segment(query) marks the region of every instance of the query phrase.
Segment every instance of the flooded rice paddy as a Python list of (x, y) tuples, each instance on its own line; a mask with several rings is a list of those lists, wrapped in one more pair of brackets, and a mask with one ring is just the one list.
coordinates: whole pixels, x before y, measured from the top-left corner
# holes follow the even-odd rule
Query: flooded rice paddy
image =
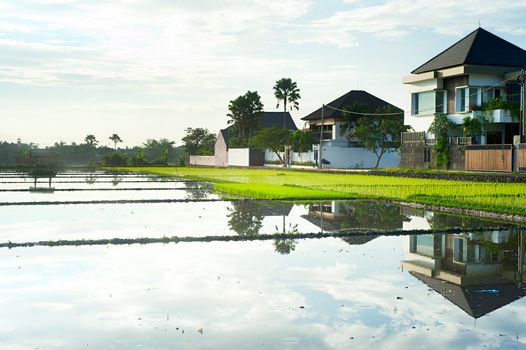
[[(432, 348), (470, 349), (522, 349), (526, 347), (526, 290), (522, 285), (525, 260), (523, 230), (510, 224), (418, 210), (384, 202), (363, 200), (301, 203), (247, 200), (224, 200), (206, 183), (140, 175), (71, 171), (52, 179), (53, 192), (29, 192), (35, 181), (12, 172), (0, 173), (0, 243), (56, 242), (56, 246), (0, 248), (0, 348), (11, 349), (427, 349)], [(171, 243), (90, 245), (91, 240), (108, 239), (162, 238), (175, 236), (189, 238), (187, 242)], [(224, 241), (213, 237), (244, 237), (244, 241)], [(49, 187), (48, 179), (39, 179), (36, 187)], [(294, 236), (313, 233), (317, 238), (302, 239)], [(263, 240), (252, 240), (263, 235), (277, 235)], [(206, 236), (207, 241), (190, 241)], [(429, 230), (416, 236), (415, 230)]]

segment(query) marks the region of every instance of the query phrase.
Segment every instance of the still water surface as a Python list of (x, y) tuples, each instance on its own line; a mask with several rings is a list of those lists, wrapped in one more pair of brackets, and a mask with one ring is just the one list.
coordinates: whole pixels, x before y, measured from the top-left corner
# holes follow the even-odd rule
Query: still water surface
[[(254, 235), (272, 233), (403, 230), (409, 234), (398, 236), (373, 235), (348, 238), (278, 239), (259, 241), (97, 246), (16, 248), (0, 250), (0, 345), (6, 349), (251, 349), (405, 349), (456, 348), (524, 349), (526, 344), (526, 292), (520, 282), (524, 265), (523, 232), (517, 228), (471, 232), (463, 230), (449, 235), (433, 234), (432, 230), (453, 227), (473, 228), (503, 226), (489, 221), (409, 209), (387, 203), (371, 201), (336, 201), (325, 203), (286, 203), (263, 201), (198, 202), (186, 203), (145, 203), (0, 206), (0, 242), (177, 236)], [(218, 197), (203, 186), (189, 185), (189, 189), (176, 192), (197, 199)], [(152, 199), (150, 191), (100, 191), (110, 200), (117, 193), (128, 193), (130, 198)], [(46, 201), (61, 200), (58, 192), (43, 194), (8, 192), (38, 202), (43, 195)], [(429, 235), (410, 235), (412, 229), (429, 229)], [(161, 187), (151, 176), (147, 182), (133, 184)], [(145, 178), (126, 175), (127, 180), (138, 181)], [(95, 172), (96, 182), (108, 179)], [(70, 192), (80, 200), (85, 192)], [(70, 183), (71, 188), (91, 185)], [(0, 202), (6, 202), (4, 192), (0, 192)], [(172, 198), (170, 189), (162, 197)]]

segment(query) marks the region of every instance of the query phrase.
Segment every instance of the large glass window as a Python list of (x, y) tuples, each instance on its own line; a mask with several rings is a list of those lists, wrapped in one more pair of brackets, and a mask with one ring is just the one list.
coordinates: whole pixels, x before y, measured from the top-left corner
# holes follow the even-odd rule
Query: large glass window
[(447, 91), (441, 90), (437, 90), (436, 93), (436, 105), (435, 112), (438, 113), (447, 113)]
[(466, 112), (476, 110), (476, 108), (481, 106), (482, 100), (489, 97), (483, 95), (481, 88), (462, 87), (456, 89), (456, 112)]
[(467, 110), (466, 97), (466, 88), (458, 88), (456, 91), (456, 112), (464, 112)]
[(431, 91), (416, 93), (412, 93), (412, 115), (427, 114), (441, 113), (445, 110), (446, 102), (446, 96), (445, 91), (438, 90), (436, 91)]

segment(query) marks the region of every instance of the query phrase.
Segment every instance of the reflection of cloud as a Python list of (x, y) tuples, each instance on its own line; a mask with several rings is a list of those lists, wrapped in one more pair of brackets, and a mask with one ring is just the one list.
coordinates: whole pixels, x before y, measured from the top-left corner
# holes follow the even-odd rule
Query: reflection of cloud
[[(336, 253), (343, 248), (349, 248), (342, 240), (330, 239), (299, 241), (295, 254), (283, 257), (275, 253), (271, 242), (204, 243), (134, 246), (35, 248), (3, 251), (0, 257), (0, 272), (6, 281), (0, 289), (3, 316), (0, 320), (0, 337), (5, 346), (13, 348), (17, 345), (56, 347), (57, 341), (63, 348), (75, 348), (87, 344), (92, 348), (113, 347), (127, 349), (138, 343), (150, 348), (170, 347), (177, 343), (177, 348), (301, 348), (332, 349), (351, 348), (413, 349), (434, 347), (455, 348), (486, 343), (490, 346), (513, 348), (512, 329), (522, 330), (526, 324), (524, 317), (509, 318), (509, 308), (497, 310), (495, 316), (482, 317), (474, 327), (469, 318), (434, 292), (427, 292), (426, 286), (397, 268), (401, 252), (398, 238), (378, 239), (365, 246), (353, 248), (353, 253)], [(511, 309), (524, 316), (525, 303), (519, 300)], [(18, 259), (21, 269), (14, 268), (13, 262)], [(398, 243), (397, 251), (393, 252), (393, 243)], [(203, 336), (196, 331), (201, 327), (204, 331)], [(494, 336), (500, 332), (507, 337)]]

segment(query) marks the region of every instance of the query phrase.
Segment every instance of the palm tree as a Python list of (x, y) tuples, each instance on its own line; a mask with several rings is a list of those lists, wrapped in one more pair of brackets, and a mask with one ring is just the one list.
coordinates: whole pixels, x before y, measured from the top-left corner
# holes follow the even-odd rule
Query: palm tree
[(112, 134), (109, 138), (110, 140), (114, 142), (114, 148), (116, 151), (117, 147), (116, 149), (116, 144), (119, 143), (123, 142), (119, 135), (114, 133), (115, 134)]
[(297, 86), (296, 82), (294, 82), (289, 78), (282, 78), (276, 82), (273, 88), (275, 96), (278, 100), (277, 107), (278, 109), (281, 101), (283, 101), (284, 112), (283, 115), (283, 128), (286, 128), (286, 122), (287, 104), (289, 104), (291, 111), (294, 107), (297, 111), (299, 109), (298, 105), (299, 105), (298, 101), (301, 97), (299, 88)]
[(85, 143), (89, 146), (94, 148), (95, 147), (97, 146), (98, 142), (93, 134), (88, 134), (84, 139)]

